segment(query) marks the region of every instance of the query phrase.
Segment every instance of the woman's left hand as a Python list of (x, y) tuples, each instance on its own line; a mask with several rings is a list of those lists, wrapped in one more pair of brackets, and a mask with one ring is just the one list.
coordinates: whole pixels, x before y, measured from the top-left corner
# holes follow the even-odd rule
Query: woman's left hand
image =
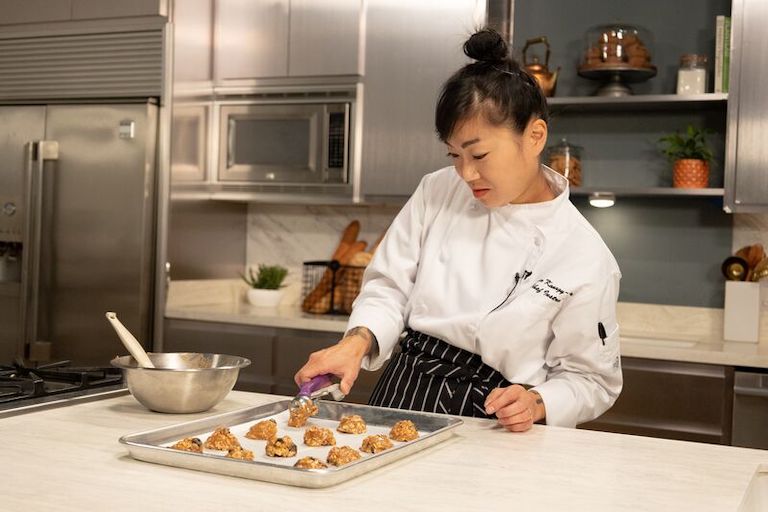
[(485, 401), (486, 414), (496, 414), (499, 423), (509, 431), (520, 432), (529, 430), (535, 422), (542, 420), (547, 416), (543, 401), (538, 393), (527, 390), (519, 385), (515, 384), (504, 388), (496, 388), (491, 391)]

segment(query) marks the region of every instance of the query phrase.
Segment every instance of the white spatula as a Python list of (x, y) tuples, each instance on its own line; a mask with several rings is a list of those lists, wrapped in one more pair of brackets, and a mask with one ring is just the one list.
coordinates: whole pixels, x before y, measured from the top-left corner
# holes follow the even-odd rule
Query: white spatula
[(122, 342), (129, 352), (141, 367), (148, 368), (154, 368), (154, 365), (139, 342), (130, 332), (118, 319), (116, 313), (112, 312), (107, 312), (106, 317), (112, 325)]

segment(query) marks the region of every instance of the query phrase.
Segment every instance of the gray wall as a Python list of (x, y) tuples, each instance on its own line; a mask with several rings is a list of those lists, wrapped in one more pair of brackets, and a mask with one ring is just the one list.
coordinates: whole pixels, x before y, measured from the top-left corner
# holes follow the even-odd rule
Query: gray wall
[(596, 82), (576, 76), (576, 70), (583, 53), (585, 32), (592, 26), (618, 22), (641, 26), (650, 30), (653, 40), (651, 46), (652, 63), (657, 66), (658, 72), (657, 76), (644, 83), (632, 85), (634, 92), (641, 94), (658, 93), (674, 93), (676, 89), (676, 77), (680, 55), (686, 53), (699, 53), (708, 55), (710, 66), (710, 91), (712, 82), (712, 64), (714, 60), (715, 15), (730, 15), (730, 0), (655, 0), (635, 1), (619, 0), (529, 0), (515, 3), (513, 38), (515, 48), (521, 51), (526, 39), (543, 35), (547, 36), (553, 49), (549, 67), (563, 66), (557, 88), (557, 96), (582, 96), (592, 94), (596, 88)]
[(571, 199), (586, 218), (598, 231), (615, 256), (623, 274), (620, 295), (620, 301), (718, 308), (723, 308), (724, 280), (720, 273), (720, 262), (731, 253), (733, 216), (722, 212), (722, 199), (700, 198), (682, 200), (678, 198), (618, 198), (615, 207), (604, 209), (590, 207), (585, 197)]

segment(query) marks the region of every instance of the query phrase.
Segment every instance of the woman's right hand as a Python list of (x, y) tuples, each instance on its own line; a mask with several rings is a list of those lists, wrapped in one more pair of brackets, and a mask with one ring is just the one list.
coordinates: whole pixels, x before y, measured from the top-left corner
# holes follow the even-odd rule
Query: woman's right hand
[(294, 378), (298, 386), (318, 375), (329, 373), (341, 378), (340, 387), (341, 392), (348, 395), (359, 373), (362, 359), (369, 351), (373, 342), (373, 336), (367, 328), (356, 328), (351, 330), (335, 345), (311, 354), (307, 362), (296, 374)]

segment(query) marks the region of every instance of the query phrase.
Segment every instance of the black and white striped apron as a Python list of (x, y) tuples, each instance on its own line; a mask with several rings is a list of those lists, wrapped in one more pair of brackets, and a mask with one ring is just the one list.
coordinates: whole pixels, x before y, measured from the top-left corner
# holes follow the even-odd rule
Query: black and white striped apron
[(492, 417), (485, 413), (484, 400), (493, 388), (510, 386), (509, 382), (497, 371), (483, 363), (480, 356), (459, 348), (439, 339), (407, 328), (404, 338), (400, 342), (401, 352), (392, 357), (376, 386), (369, 401), (369, 405), (393, 408), (486, 418)]

